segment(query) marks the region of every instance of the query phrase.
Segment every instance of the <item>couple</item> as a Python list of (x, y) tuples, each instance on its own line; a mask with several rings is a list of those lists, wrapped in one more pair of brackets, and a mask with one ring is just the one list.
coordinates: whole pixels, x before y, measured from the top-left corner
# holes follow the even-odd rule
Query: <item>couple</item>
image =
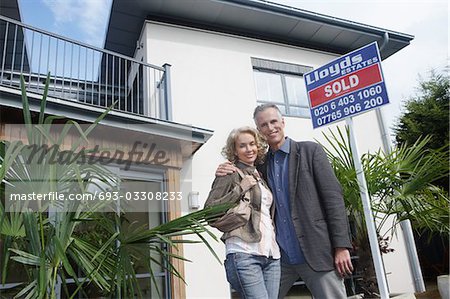
[[(342, 277), (353, 272), (349, 251), (351, 245), (349, 237), (347, 220), (341, 188), (323, 150), (318, 144), (311, 142), (295, 142), (284, 135), (284, 119), (276, 105), (265, 104), (257, 107), (254, 112), (254, 120), (258, 130), (265, 138), (269, 146), (267, 155), (256, 130), (249, 127), (239, 128), (231, 132), (223, 151), (224, 155), (235, 164), (227, 163), (221, 164), (216, 173), (216, 177), (205, 205), (209, 206), (229, 201), (238, 202), (240, 198), (247, 190), (251, 190), (252, 212), (248, 223), (222, 236), (226, 246), (225, 268), (228, 282), (244, 298), (283, 298), (296, 280), (301, 277), (315, 299), (330, 298), (347, 298)], [(243, 180), (235, 171), (236, 166), (245, 173)], [(261, 181), (256, 167), (263, 177)]]

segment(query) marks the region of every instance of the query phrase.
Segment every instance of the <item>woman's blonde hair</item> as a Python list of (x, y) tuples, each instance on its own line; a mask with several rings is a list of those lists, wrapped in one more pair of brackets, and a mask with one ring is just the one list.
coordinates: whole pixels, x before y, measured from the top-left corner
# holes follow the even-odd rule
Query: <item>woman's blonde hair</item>
[(237, 139), (240, 134), (247, 133), (254, 137), (257, 148), (257, 156), (255, 164), (259, 164), (263, 163), (264, 159), (267, 149), (267, 145), (262, 137), (257, 130), (253, 128), (248, 126), (244, 126), (239, 128), (233, 129), (228, 136), (226, 143), (221, 152), (224, 157), (233, 163), (237, 162), (238, 158), (235, 153), (236, 153), (236, 148), (235, 144)]

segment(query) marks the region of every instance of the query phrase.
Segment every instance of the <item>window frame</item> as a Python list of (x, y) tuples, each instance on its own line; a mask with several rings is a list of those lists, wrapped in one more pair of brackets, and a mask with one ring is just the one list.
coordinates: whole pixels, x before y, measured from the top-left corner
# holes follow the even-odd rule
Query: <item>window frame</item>
[[(167, 187), (165, 183), (167, 180), (165, 170), (151, 167), (143, 167), (132, 165), (129, 169), (125, 169), (123, 165), (121, 165), (116, 172), (122, 180), (132, 180), (144, 182), (152, 182), (160, 185), (160, 192), (167, 192)], [(160, 290), (165, 299), (169, 299), (173, 298), (172, 289), (171, 273), (167, 269), (163, 269), (163, 271), (153, 273), (155, 278), (163, 277), (163, 289)], [(169, 219), (168, 214), (170, 210), (167, 201), (160, 201), (162, 211), (160, 212), (160, 224), (168, 223)], [(151, 286), (155, 283), (150, 278), (151, 276), (149, 272), (136, 274), (137, 279), (150, 279)], [(163, 244), (163, 250), (169, 250), (167, 244)], [(149, 212), (148, 219), (149, 225), (151, 216)], [(166, 262), (163, 263), (167, 266)]]
[[(161, 192), (167, 192), (167, 187), (165, 183), (167, 180), (165, 170), (151, 167), (147, 168), (132, 165), (130, 169), (126, 169), (121, 165), (113, 163), (104, 167), (117, 175), (118, 178), (126, 180), (135, 180), (145, 182), (151, 182), (159, 184)], [(160, 290), (165, 299), (169, 299), (173, 298), (172, 289), (171, 273), (167, 269), (163, 269), (163, 271), (153, 273), (154, 277), (163, 279), (163, 289)], [(160, 220), (161, 224), (168, 222), (169, 220), (168, 214), (170, 210), (167, 201), (161, 201), (161, 205)], [(21, 280), (20, 281), (8, 282), (4, 284), (0, 284), (0, 291), (16, 287), (25, 282)], [(150, 278), (151, 276), (149, 272), (135, 274), (138, 279), (149, 279), (151, 285), (155, 284)], [(59, 280), (56, 286), (56, 298), (60, 299), (63, 294), (61, 291), (61, 282)], [(70, 285), (75, 284), (75, 279), (71, 278), (65, 278), (65, 284)], [(87, 281), (91, 281), (79, 272), (78, 281), (86, 280)], [(163, 245), (163, 250), (169, 250), (167, 243)], [(81, 291), (74, 298), (81, 298)], [(151, 215), (149, 213), (148, 218), (149, 224)], [(120, 198), (117, 203), (120, 207)]]
[[(256, 101), (259, 104), (274, 104), (278, 106), (284, 106), (284, 114), (282, 110), (282, 116), (301, 118), (311, 118), (310, 109), (308, 102), (306, 98), (308, 106), (296, 105), (289, 102), (286, 77), (298, 77), (303, 81), (304, 74), (312, 70), (314, 68), (307, 66), (289, 63), (252, 57), (251, 59), (255, 85)], [(258, 99), (257, 81), (255, 74), (255, 72), (270, 74), (274, 74), (280, 77), (283, 100), (283, 104), (269, 101), (262, 100)], [(300, 110), (300, 114), (291, 114), (291, 108), (296, 108)]]

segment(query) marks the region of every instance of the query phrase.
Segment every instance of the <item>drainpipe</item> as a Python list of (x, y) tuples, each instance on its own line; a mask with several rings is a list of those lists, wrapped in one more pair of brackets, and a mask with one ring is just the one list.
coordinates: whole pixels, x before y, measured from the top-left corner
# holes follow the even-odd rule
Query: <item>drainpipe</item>
[[(382, 136), (383, 149), (385, 153), (390, 153), (391, 151), (391, 143), (389, 131), (385, 124), (383, 114), (381, 110), (381, 108), (377, 108), (375, 109), (379, 127)], [(383, 41), (380, 47), (380, 55), (381, 57), (381, 53), (388, 43), (389, 39), (389, 33), (387, 32), (386, 31), (383, 37)]]
[[(422, 273), (415, 244), (414, 239), (412, 228), (410, 220), (405, 220), (400, 222), (400, 225), (402, 230), (408, 257), (408, 260), (411, 268), (414, 284), (415, 292), (421, 293), (426, 291)], [(376, 114), (380, 130), (382, 136), (383, 148), (386, 153), (391, 153), (391, 145), (392, 147), (389, 131), (385, 124), (383, 114), (380, 108), (376, 108)], [(388, 31), (384, 33), (382, 45), (380, 47), (380, 54), (388, 43), (389, 39)]]
[(415, 291), (419, 293), (427, 291), (426, 290), (420, 266), (417, 252), (416, 248), (413, 234), (410, 220), (408, 219), (400, 222), (400, 226), (401, 226), (406, 245), (409, 260), (413, 276)]
[(170, 69), (171, 65), (167, 63), (163, 65), (165, 72), (164, 77), (165, 75), (164, 86), (164, 103), (166, 115), (166, 120), (172, 121), (172, 114), (171, 85), (171, 78)]

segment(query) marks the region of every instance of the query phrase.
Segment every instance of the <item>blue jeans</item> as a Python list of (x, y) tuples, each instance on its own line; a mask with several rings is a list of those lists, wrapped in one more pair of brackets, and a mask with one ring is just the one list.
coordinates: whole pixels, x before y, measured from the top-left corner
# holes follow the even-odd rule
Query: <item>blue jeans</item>
[(225, 262), (225, 266), (227, 279), (233, 289), (237, 291), (241, 296), (241, 298), (250, 299), (275, 299), (278, 297), (280, 278), (280, 260), (244, 253), (232, 253), (227, 255)]

